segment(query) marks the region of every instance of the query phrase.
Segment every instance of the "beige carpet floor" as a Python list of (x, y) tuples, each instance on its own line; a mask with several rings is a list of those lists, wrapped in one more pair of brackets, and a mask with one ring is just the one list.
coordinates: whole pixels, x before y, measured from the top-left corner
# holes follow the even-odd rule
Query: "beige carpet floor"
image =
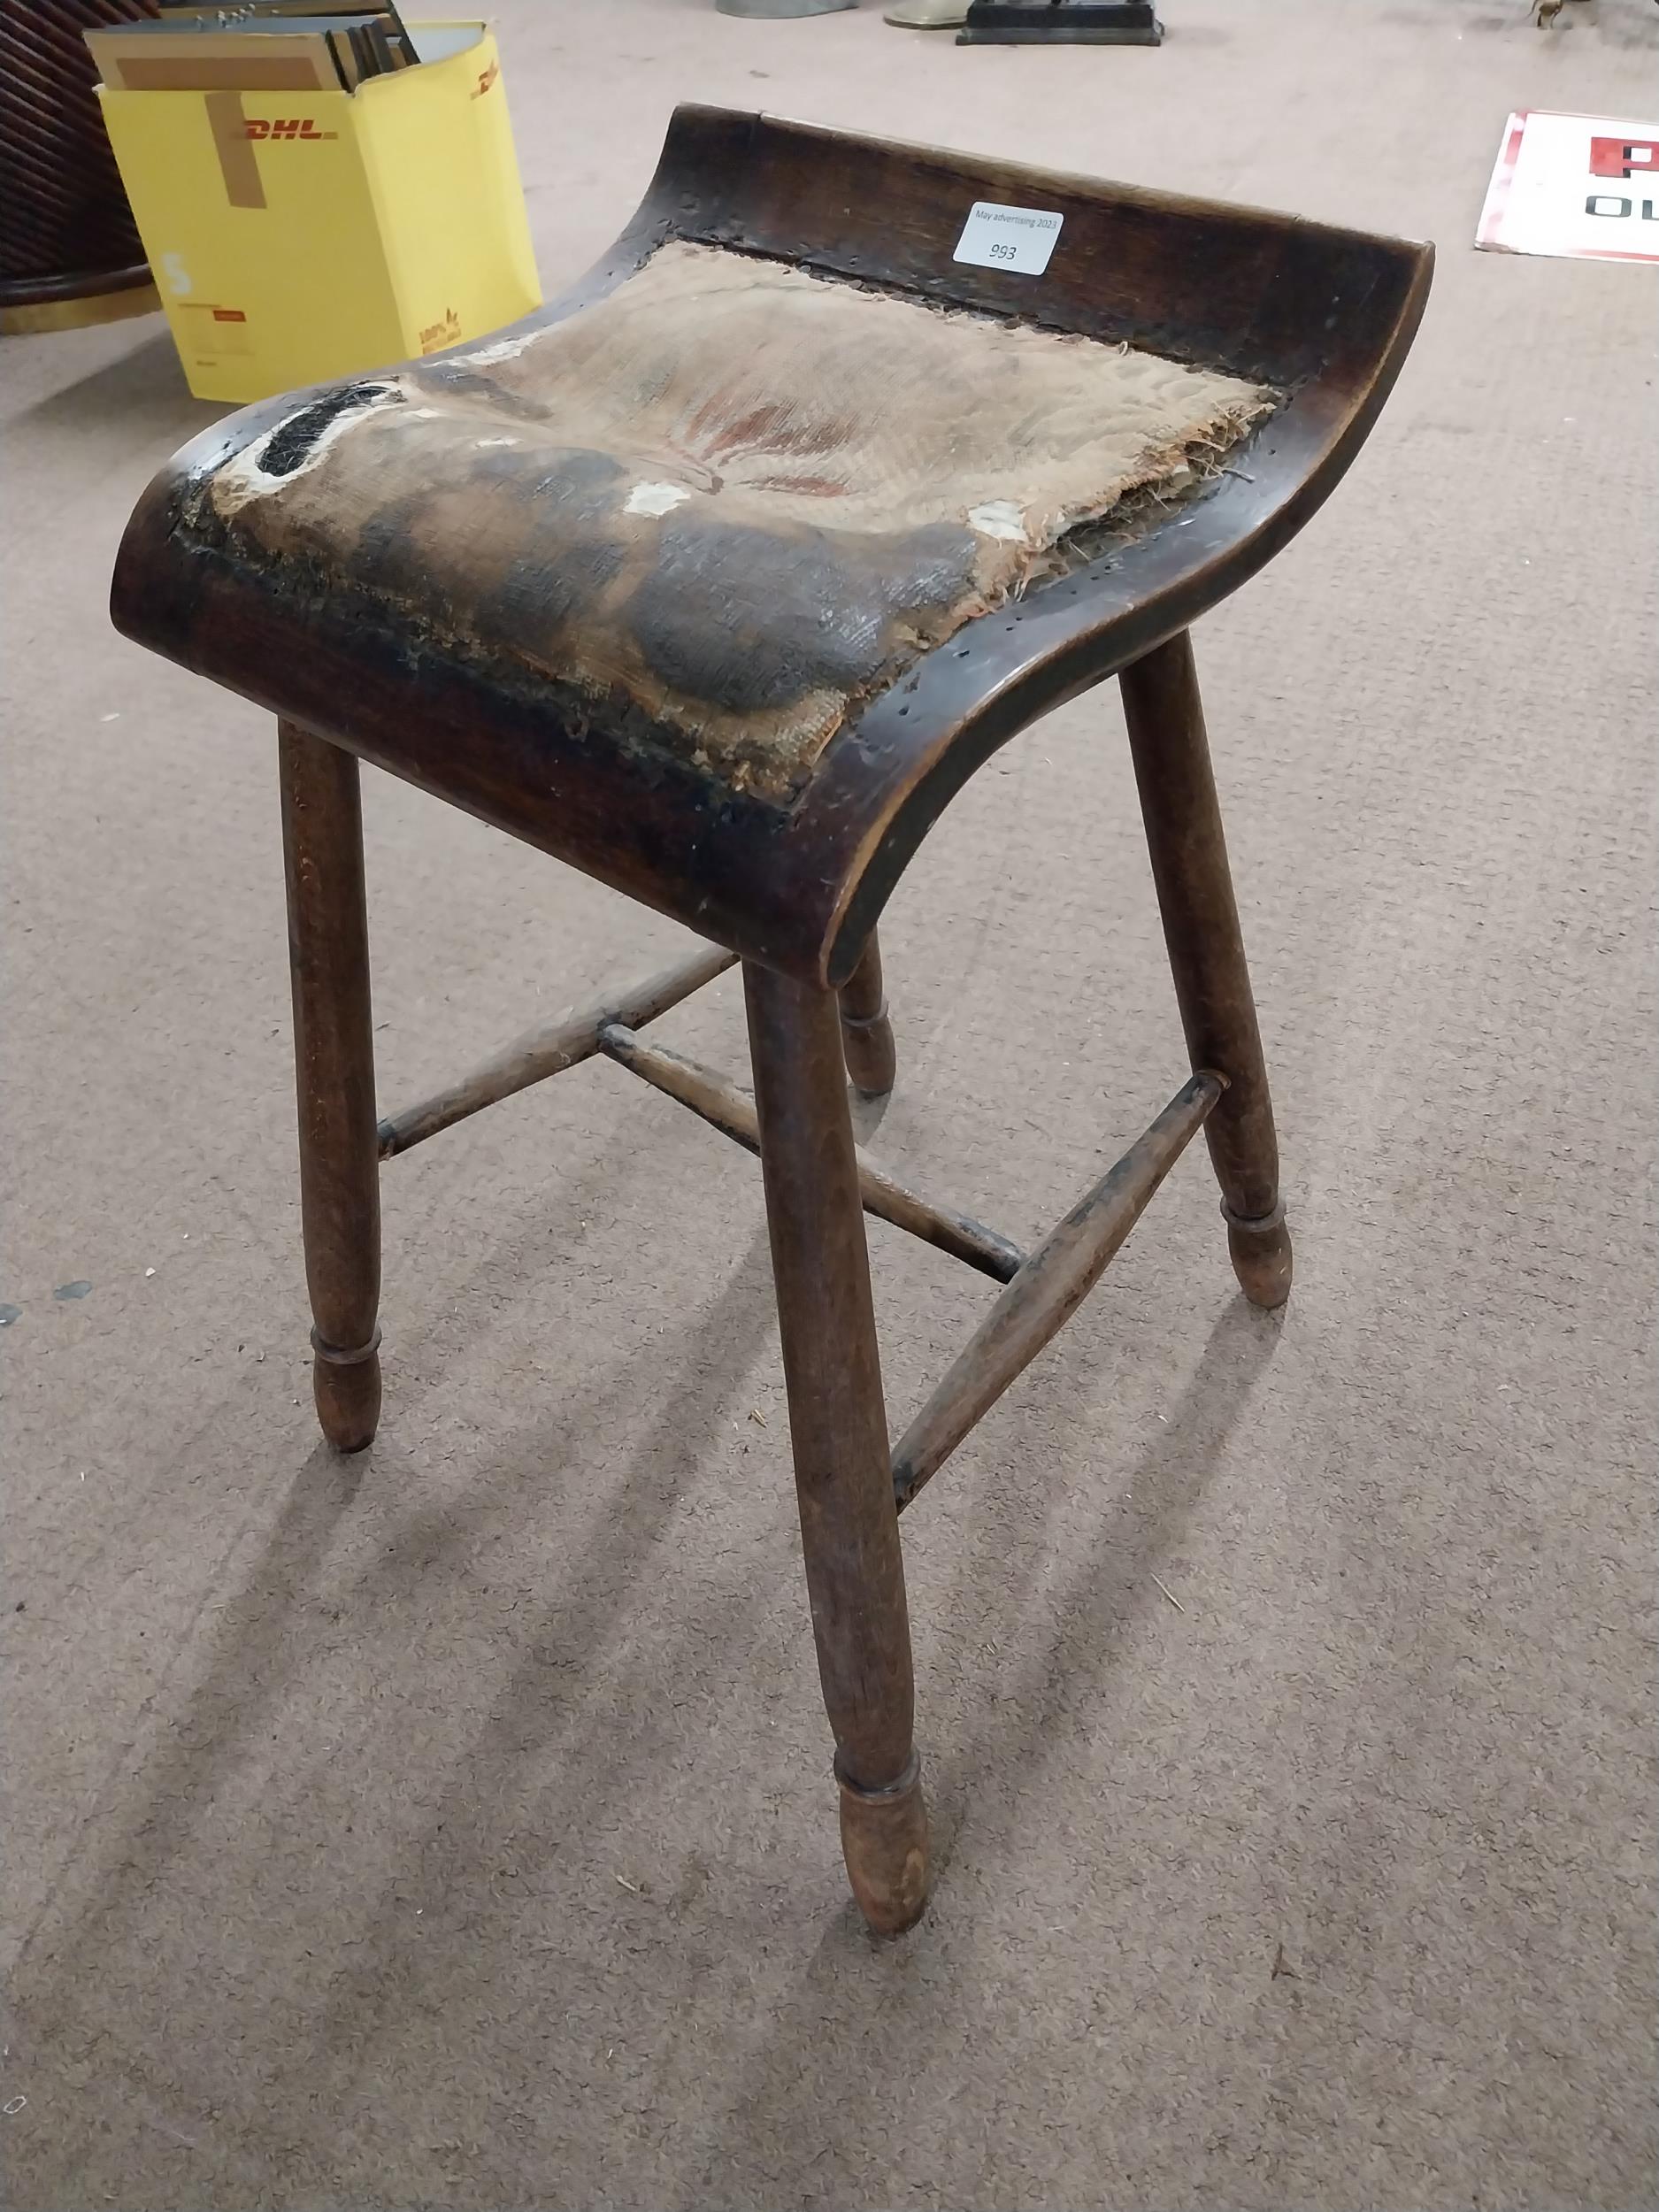
[[(8, 1985), (0, 2139), (17, 2208), (1632, 2208), (1654, 2203), (1648, 1150), (1655, 361), (1650, 272), (1471, 251), (1486, 176), (1511, 105), (1628, 114), (1652, 94), (1659, 9), (1600, 0), (1537, 32), (1520, 0), (1171, 0), (1161, 52), (975, 52), (886, 28), (873, 7), (805, 24), (739, 23), (693, 0), (501, 0), (506, 66), (544, 280), (557, 287), (617, 231), (680, 96), (755, 105), (1436, 237), (1443, 257), (1424, 335), (1377, 435), (1326, 512), (1199, 641), (1300, 1239), (1296, 1297), (1277, 1322), (1236, 1297), (1202, 1152), (1191, 1153), (1086, 1313), (990, 1417), (905, 1525), (942, 1883), (929, 1920), (896, 1946), (868, 1940), (846, 1900), (800, 1574), (757, 1179), (741, 1156), (609, 1066), (592, 1066), (423, 1148), (387, 1180), (387, 1420), (372, 1455), (342, 1465), (318, 1446), (306, 1388), (273, 738), (261, 715), (119, 642), (103, 611), (115, 535), (150, 471), (203, 421), (154, 323), (0, 347), (7, 468), (5, 1303)], [(985, 771), (926, 848), (886, 926), (902, 1069), (880, 1141), (895, 1163), (1025, 1235), (1056, 1213), (1173, 1088), (1182, 1061), (1114, 700), (1060, 711)], [(377, 776), (367, 796), (383, 1097), (394, 1102), (675, 933), (593, 887)], [(983, 1303), (984, 1286), (878, 1225), (872, 1239), (895, 1414), (917, 1403)], [(741, 1066), (740, 995), (730, 981), (664, 1025), (688, 1049)]]

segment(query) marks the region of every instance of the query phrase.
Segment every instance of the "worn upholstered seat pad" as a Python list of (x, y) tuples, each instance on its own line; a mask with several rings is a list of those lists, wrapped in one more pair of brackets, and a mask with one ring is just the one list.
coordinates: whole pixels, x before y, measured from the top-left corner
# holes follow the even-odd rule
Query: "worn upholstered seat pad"
[(487, 657), (515, 687), (537, 680), (603, 734), (687, 753), (720, 780), (786, 798), (852, 709), (964, 623), (1018, 588), (1064, 533), (1224, 449), (1272, 404), (1260, 388), (1140, 351), (933, 307), (726, 250), (673, 242), (604, 299), (564, 320), (316, 400), (222, 467), (204, 489), (215, 521), (245, 557), (336, 576), (421, 649)]

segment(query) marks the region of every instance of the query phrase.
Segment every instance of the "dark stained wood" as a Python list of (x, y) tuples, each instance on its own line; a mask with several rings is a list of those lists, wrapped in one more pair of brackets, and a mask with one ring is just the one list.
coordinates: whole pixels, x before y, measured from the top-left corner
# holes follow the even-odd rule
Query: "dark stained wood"
[(1211, 1072), (1196, 1073), (1136, 1141), (1036, 1247), (903, 1435), (893, 1457), (895, 1501), (902, 1510), (996, 1401), (1074, 1313), (1130, 1233), (1155, 1192), (1223, 1094), (1224, 1082)]
[(353, 756), (299, 729), (282, 725), (279, 740), (297, 1089), (303, 1234), (313, 1318), (313, 1386), (319, 1418), (328, 1440), (344, 1453), (365, 1448), (376, 1432), (381, 1395), (377, 1318), (380, 1271), (380, 1207), (370, 985), (357, 760)]
[(485, 1107), (585, 1060), (599, 1050), (601, 1031), (613, 1022), (632, 1032), (648, 1025), (735, 964), (736, 956), (718, 948), (706, 948), (641, 981), (603, 993), (582, 1006), (571, 1008), (549, 1023), (535, 1025), (443, 1090), (379, 1124), (380, 1156), (393, 1157)]
[(852, 972), (840, 991), (840, 1010), (847, 1071), (856, 1088), (865, 1097), (883, 1096), (892, 1089), (896, 1075), (895, 1047), (884, 987), (880, 954), (876, 933), (872, 931)]
[[(769, 1226), (809, 1594), (825, 1701), (837, 1747), (836, 1774), (852, 1793), (908, 1797), (916, 1780), (911, 1659), (900, 1540), (889, 1472), (885, 1406), (835, 998), (831, 992), (751, 964), (744, 969)], [(912, 1842), (895, 1854), (888, 1833), (861, 1821), (843, 1821), (843, 1841), (855, 1893), (872, 1925), (890, 1932), (915, 1919), (926, 1900), (926, 1847), (918, 1786), (905, 1820)]]
[(1291, 1288), (1292, 1252), (1279, 1193), (1279, 1154), (1265, 1065), (1231, 876), (1189, 635), (1182, 633), (1121, 672), (1120, 686), (1166, 941), (1191, 1064), (1221, 1071), (1228, 1090), (1205, 1129), (1223, 1200), (1231, 1256), (1241, 1286), (1253, 1302), (1270, 1308), (1284, 1303)]
[[(383, 609), (349, 592), (282, 594), (201, 537), (190, 520), (202, 476), (292, 415), (303, 395), (241, 411), (184, 449), (141, 501), (118, 559), (111, 610), (126, 634), (342, 742), (394, 772), (764, 964), (833, 985), (847, 980), (887, 896), (930, 826), (967, 776), (1027, 723), (1178, 632), (1257, 570), (1308, 519), (1350, 463), (1397, 374), (1426, 300), (1432, 250), (1270, 214), (719, 111), (684, 107), (676, 113), (654, 183), (633, 223), (597, 267), (528, 323), (557, 320), (615, 288), (665, 238), (703, 240), (952, 305), (1152, 348), (1176, 358), (1263, 380), (1289, 395), (1203, 495), (1090, 565), (972, 623), (918, 664), (829, 743), (800, 796), (787, 807), (713, 783), (689, 761), (593, 741), (543, 687), (508, 695), (440, 642), (388, 631)], [(1041, 281), (954, 262), (951, 254), (969, 206), (980, 197), (1050, 208), (1064, 216), (1061, 243)]]
[[(1206, 1125), (1240, 1280), (1258, 1304), (1283, 1299), (1291, 1272), (1267, 1088), (1186, 630), (1285, 546), (1340, 481), (1386, 398), (1424, 311), (1432, 250), (1266, 213), (715, 110), (680, 108), (639, 212), (596, 268), (521, 328), (549, 324), (607, 295), (666, 240), (704, 242), (959, 311), (1133, 346), (1270, 386), (1282, 399), (1211, 481), (1164, 508), (1151, 503), (1094, 555), (962, 627), (864, 703), (785, 797), (660, 747), (628, 717), (603, 738), (557, 678), (518, 678), (365, 582), (250, 559), (203, 491), (211, 472), (271, 432), (294, 467), (350, 393), (323, 387), (235, 414), (187, 448), (147, 490), (122, 541), (111, 605), (122, 632), (284, 717), (281, 743), (300, 1083), (303, 1198), (323, 1425), (343, 1449), (368, 1441), (379, 1407), (377, 1156), (356, 754), (657, 909), (725, 949), (541, 1029), (380, 1132), (388, 1156), (522, 1084), (600, 1049), (762, 1153), (810, 1605), (841, 1787), (842, 1841), (855, 1894), (872, 1927), (896, 1932), (923, 1909), (929, 1870), (897, 1512), (1087, 1294), (1186, 1141)], [(1118, 672), (1194, 1077), (1164, 1116), (1027, 1260), (982, 1225), (928, 1205), (855, 1150), (845, 1079), (882, 1092), (894, 1079), (874, 929), (888, 895), (946, 803), (991, 753), (1048, 710)], [(954, 1250), (1008, 1286), (889, 1460), (861, 1205)], [(726, 962), (743, 959), (757, 1100), (634, 1035), (636, 1026)], [(977, 199), (1052, 210), (1064, 227), (1041, 280), (955, 262), (953, 248)], [(726, 665), (747, 665), (743, 635), (718, 641)]]
[(81, 35), (87, 27), (153, 18), (158, 12), (154, 0), (0, 0), (0, 313), (148, 285), (150, 274), (108, 140), (95, 88), (98, 73)]
[(878, 1934), (897, 1935), (914, 1924), (926, 1907), (932, 1876), (928, 1822), (918, 1757), (914, 1755), (904, 1773), (890, 1789), (866, 1792), (838, 1770), (841, 1832), (843, 1855), (855, 1899), (869, 1924)]
[[(935, 1205), (919, 1195), (861, 1148), (854, 1148), (863, 1209), (1005, 1284), (1018, 1271), (1025, 1256), (1019, 1248), (976, 1219)], [(760, 1151), (755, 1102), (716, 1072), (676, 1052), (647, 1045), (624, 1025), (608, 1024), (600, 1033), (598, 1049), (752, 1152)]]

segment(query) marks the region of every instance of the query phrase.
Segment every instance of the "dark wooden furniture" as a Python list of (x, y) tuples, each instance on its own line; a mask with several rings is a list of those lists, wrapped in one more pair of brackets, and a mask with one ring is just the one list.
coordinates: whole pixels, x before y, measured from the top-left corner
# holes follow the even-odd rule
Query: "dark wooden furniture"
[[(929, 1878), (897, 1517), (974, 1423), (1077, 1308), (1187, 1141), (1205, 1129), (1238, 1280), (1259, 1306), (1284, 1301), (1291, 1271), (1271, 1104), (1187, 632), (1196, 618), (1271, 558), (1327, 495), (1367, 434), (1412, 339), (1430, 283), (1431, 249), (1263, 213), (695, 107), (676, 114), (655, 181), (634, 221), (594, 272), (499, 345), (244, 411), (188, 447), (140, 503), (119, 556), (112, 611), (122, 631), (277, 713), (288, 859), (305, 1233), (320, 1422), (340, 1449), (366, 1446), (380, 1416), (378, 1177), (383, 1163), (505, 1094), (603, 1052), (762, 1156), (810, 1592), (853, 1890), (872, 1927), (895, 1932), (921, 1912)], [(1071, 534), (1047, 579), (900, 657), (781, 792), (716, 769), (623, 686), (586, 703), (562, 678), (589, 621), (550, 551), (554, 511), (594, 530), (601, 457), (567, 452), (519, 383), (523, 340), (610, 297), (670, 241), (741, 252), (759, 280), (786, 264), (876, 295), (1140, 349), (1271, 388), (1272, 406), (1213, 468)], [(1051, 706), (1118, 674), (1192, 1074), (1126, 1155), (1029, 1254), (970, 1216), (925, 1200), (855, 1148), (844, 1078), (879, 1093), (895, 1076), (874, 927), (886, 900), (941, 809), (991, 753)], [(366, 758), (691, 926), (710, 948), (667, 972), (602, 995), (414, 1107), (375, 1121), (357, 760)], [(860, 1208), (914, 1231), (1002, 1286), (974, 1339), (890, 1452)], [(447, 446), (406, 493), (341, 524), (324, 447), (349, 416), (392, 463), (419, 424), (366, 413), (425, 394), (430, 434), (476, 404), (463, 478)], [(755, 1096), (640, 1035), (653, 1019), (735, 960), (744, 964)], [(710, 602), (749, 681), (827, 541), (781, 533)], [(980, 200), (1063, 215), (1061, 238), (1041, 279), (952, 258), (969, 209)], [(514, 554), (480, 598), (470, 571), (494, 530)], [(540, 438), (559, 448), (526, 475), (518, 449)], [(615, 549), (589, 560), (593, 590), (609, 590)]]
[(0, 0), (0, 330), (21, 334), (154, 311), (158, 303), (94, 91), (97, 74), (81, 34), (88, 28), (156, 16), (156, 0)]

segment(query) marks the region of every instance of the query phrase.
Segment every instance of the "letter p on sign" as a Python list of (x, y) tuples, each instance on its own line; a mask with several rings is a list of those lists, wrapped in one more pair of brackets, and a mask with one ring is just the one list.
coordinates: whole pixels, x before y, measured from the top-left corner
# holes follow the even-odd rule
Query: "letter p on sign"
[(1627, 179), (1633, 177), (1659, 175), (1659, 139), (1630, 140), (1607, 136), (1592, 136), (1590, 173), (1597, 177)]

